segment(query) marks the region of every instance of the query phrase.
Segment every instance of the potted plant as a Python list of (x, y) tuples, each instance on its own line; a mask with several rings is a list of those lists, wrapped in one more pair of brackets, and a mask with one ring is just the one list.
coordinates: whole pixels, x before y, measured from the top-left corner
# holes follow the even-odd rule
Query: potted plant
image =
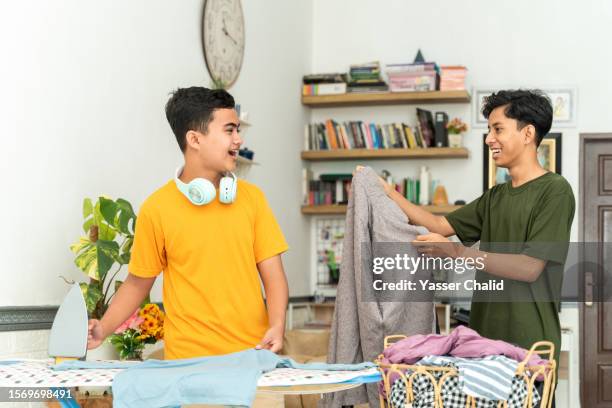
[[(88, 281), (79, 284), (83, 293), (89, 318), (100, 319), (104, 314), (112, 298), (122, 282), (115, 279), (124, 266), (129, 263), (134, 236), (136, 216), (131, 205), (127, 200), (121, 199), (113, 200), (107, 197), (99, 197), (95, 203), (89, 198), (84, 199), (82, 212), (84, 220), (83, 226), (84, 236), (70, 246), (71, 251), (75, 254), (74, 264), (87, 276)], [(106, 355), (104, 349), (99, 351), (107, 359), (112, 353), (112, 347), (107, 343)], [(75, 283), (63, 278), (68, 283)], [(113, 290), (111, 294), (111, 285)]]
[(455, 118), (448, 122), (446, 127), (448, 132), (449, 147), (454, 148), (458, 148), (462, 147), (462, 133), (468, 130), (467, 124), (459, 118)]
[(69, 247), (76, 256), (74, 261), (78, 268), (86, 274), (90, 281), (81, 283), (80, 284), (86, 302), (89, 318), (99, 319), (103, 316), (115, 292), (121, 284), (119, 280), (115, 281), (113, 294), (110, 291), (112, 282), (124, 265), (129, 264), (134, 235), (136, 216), (130, 203), (122, 198), (115, 200), (105, 197), (100, 197), (94, 204), (91, 199), (86, 198), (83, 203), (83, 214), (84, 220), (83, 229), (86, 234)]
[(114, 334), (110, 336), (110, 341), (119, 354), (119, 358), (123, 360), (142, 360), (142, 353), (146, 344), (154, 344), (158, 341), (163, 339), (163, 326), (165, 315), (155, 303), (148, 303), (141, 308), (137, 309), (132, 316), (117, 329)]

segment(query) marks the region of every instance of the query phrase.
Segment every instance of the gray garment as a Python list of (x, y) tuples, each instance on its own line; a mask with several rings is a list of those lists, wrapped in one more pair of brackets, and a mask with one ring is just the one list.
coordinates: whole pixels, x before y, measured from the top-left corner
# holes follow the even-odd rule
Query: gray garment
[[(411, 292), (403, 292), (391, 301), (376, 300), (372, 283), (377, 277), (372, 273), (371, 264), (373, 256), (385, 256), (384, 252), (389, 252), (389, 245), (376, 245), (376, 243), (396, 243), (394, 250), (401, 246), (403, 252), (413, 256), (419, 256), (409, 244), (419, 234), (427, 233), (426, 229), (410, 225), (406, 215), (385, 193), (374, 171), (368, 167), (357, 172), (352, 181), (352, 193), (348, 204), (341, 266), (327, 359), (327, 363), (357, 363), (374, 360), (383, 350), (384, 336), (397, 334), (410, 335), (435, 333), (434, 307), (431, 297), (415, 302)], [(349, 390), (324, 395), (319, 407), (337, 407), (367, 403), (373, 408), (379, 407), (377, 384), (368, 384)]]

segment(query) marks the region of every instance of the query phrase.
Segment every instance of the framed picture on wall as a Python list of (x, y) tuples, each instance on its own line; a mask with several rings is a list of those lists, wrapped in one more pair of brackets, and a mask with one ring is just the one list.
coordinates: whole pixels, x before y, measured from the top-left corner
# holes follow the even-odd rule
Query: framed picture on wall
[[(560, 174), (562, 169), (561, 162), (562, 142), (561, 133), (550, 133), (545, 136), (541, 142), (537, 152), (538, 160), (544, 169)], [(487, 135), (483, 134), (483, 141), (483, 192), (498, 184), (502, 184), (511, 180), (507, 168), (497, 167), (492, 157), (492, 153), (488, 146), (484, 142)]]
[[(542, 92), (546, 94), (550, 99), (553, 107), (553, 120), (552, 127), (573, 127), (576, 125), (577, 97), (577, 92), (575, 88), (568, 87), (564, 88), (554, 88), (542, 89)], [(517, 87), (507, 86), (508, 87), (490, 88), (473, 88), (473, 115), (472, 128), (486, 128), (488, 124), (487, 119), (482, 115), (481, 111), (485, 98), (495, 92), (502, 89), (517, 89)], [(538, 87), (518, 87), (521, 89), (532, 89)]]
[(576, 104), (576, 91), (572, 88), (567, 88), (563, 89), (547, 89), (543, 91), (550, 97), (553, 108), (553, 127), (571, 127), (575, 126), (576, 118)]
[(472, 128), (487, 128), (488, 122), (486, 118), (482, 114), (481, 110), (484, 102), (484, 98), (492, 94), (495, 90), (491, 88), (484, 89), (474, 88), (473, 93), (473, 102), (474, 104), (472, 109), (474, 114), (473, 115)]

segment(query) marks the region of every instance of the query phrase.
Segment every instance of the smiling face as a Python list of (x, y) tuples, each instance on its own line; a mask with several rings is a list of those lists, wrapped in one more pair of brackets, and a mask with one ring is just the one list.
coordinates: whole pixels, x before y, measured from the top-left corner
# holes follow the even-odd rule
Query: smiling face
[(515, 119), (508, 118), (505, 114), (505, 110), (506, 106), (501, 106), (492, 110), (488, 118), (488, 123), (489, 131), (485, 141), (492, 153), (496, 166), (501, 167), (510, 168), (519, 163), (531, 144), (535, 147), (535, 128), (531, 125), (526, 125), (519, 129), (519, 122)]
[(235, 170), (238, 155), (238, 151), (243, 142), (239, 134), (239, 129), (240, 123), (236, 111), (229, 108), (215, 109), (212, 114), (212, 119), (208, 124), (206, 134), (200, 131), (190, 130), (186, 136), (188, 148), (194, 149), (198, 160), (206, 170), (213, 171), (220, 174)]

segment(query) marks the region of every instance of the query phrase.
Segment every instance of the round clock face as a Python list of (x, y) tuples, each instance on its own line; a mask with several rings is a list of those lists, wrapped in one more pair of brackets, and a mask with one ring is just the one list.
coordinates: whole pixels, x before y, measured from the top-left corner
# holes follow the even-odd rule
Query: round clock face
[(225, 88), (231, 86), (236, 80), (240, 71), (243, 59), (245, 42), (244, 21), (240, 0), (206, 0), (203, 16), (203, 46), (208, 69), (213, 80), (222, 82)]

